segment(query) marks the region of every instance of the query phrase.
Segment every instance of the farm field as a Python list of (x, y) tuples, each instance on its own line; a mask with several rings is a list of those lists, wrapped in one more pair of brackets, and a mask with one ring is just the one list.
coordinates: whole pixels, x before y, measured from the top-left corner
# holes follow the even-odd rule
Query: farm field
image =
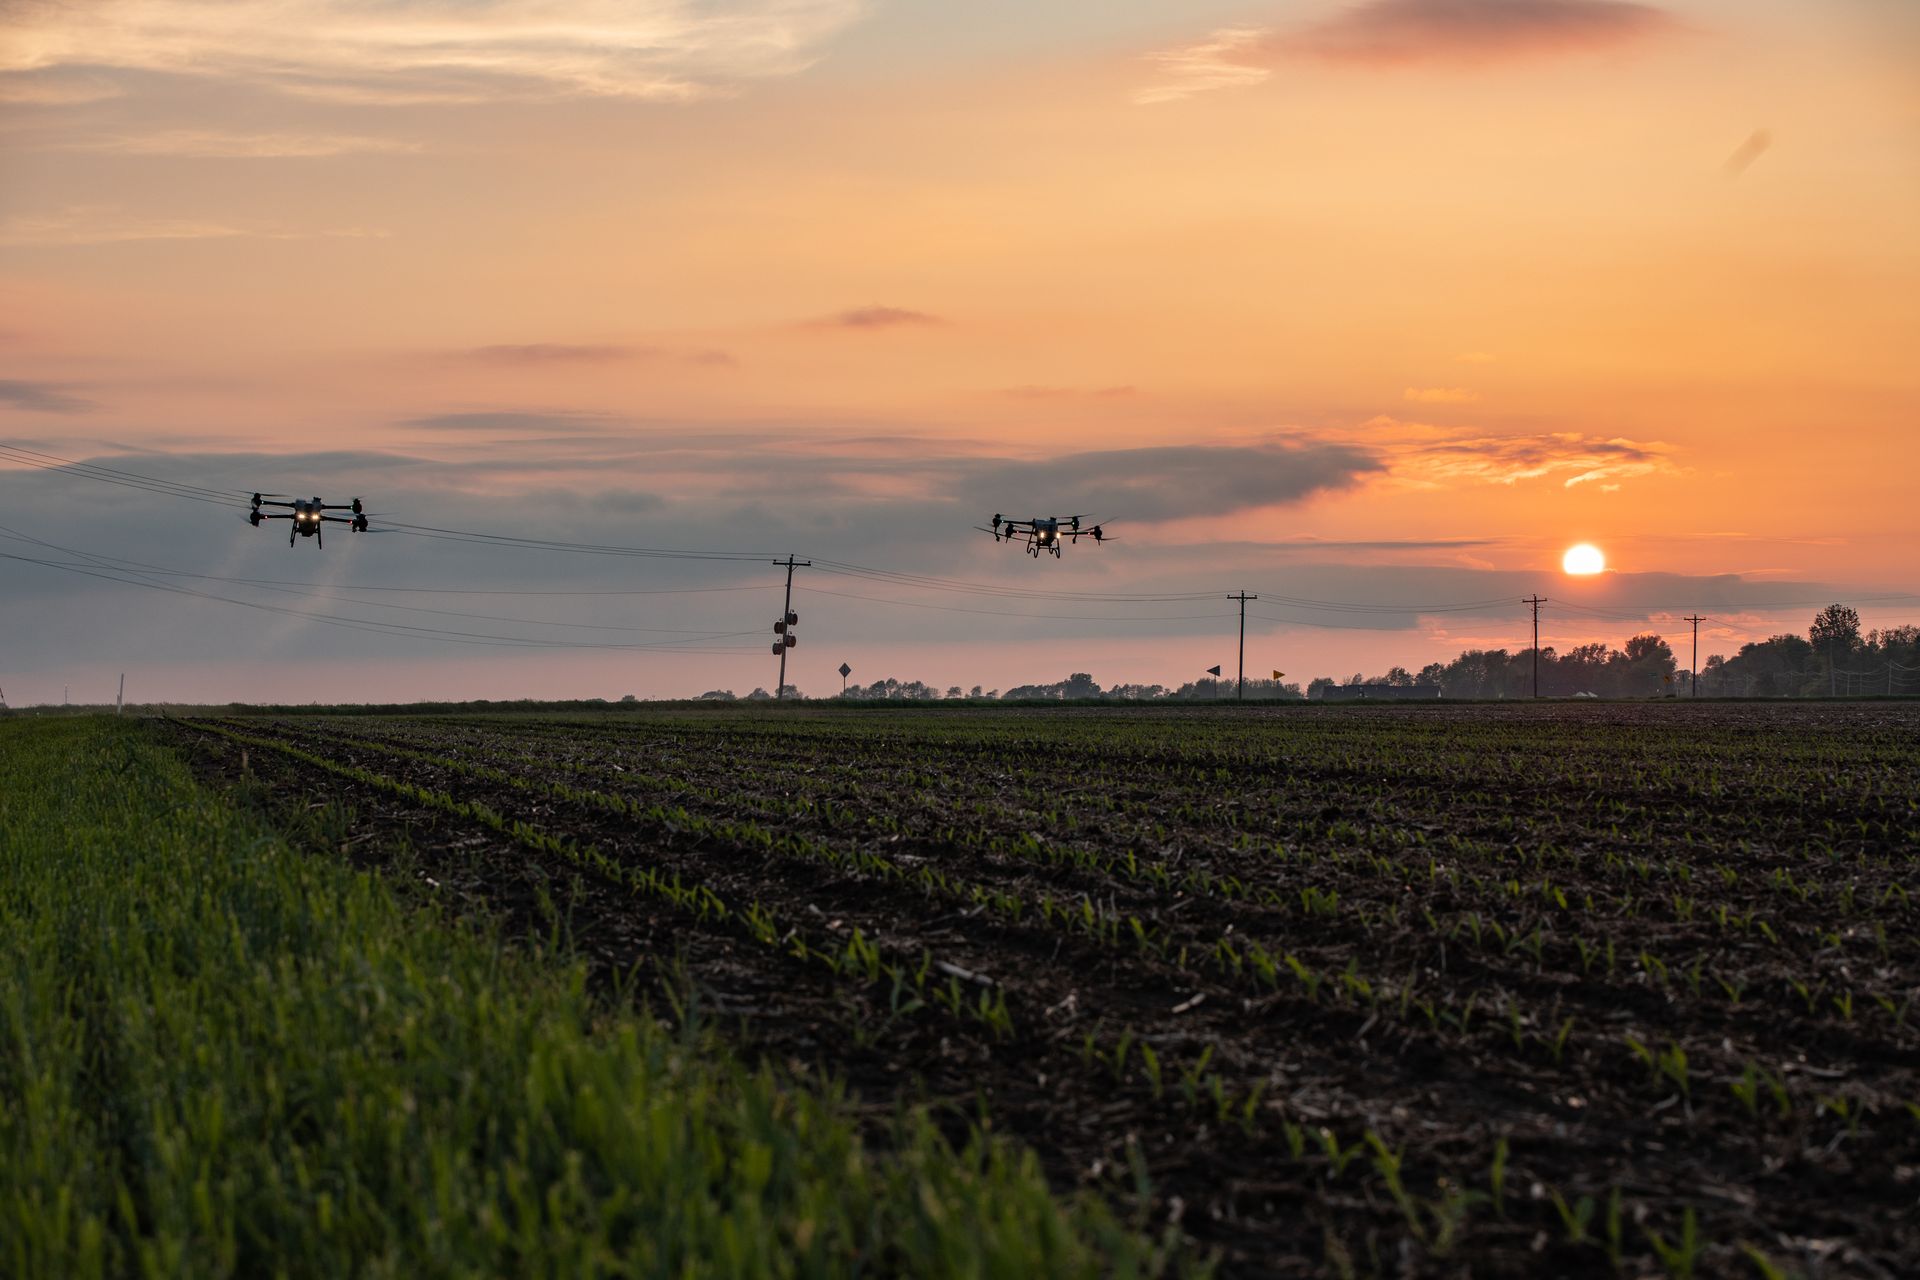
[(957, 1142), (979, 1127), (1029, 1148), (1058, 1194), (1089, 1190), (1235, 1275), (1920, 1275), (1920, 910), (1920, 705), (1888, 703), (1801, 705), (1711, 703), (1229, 709), (723, 710), (566, 717), (207, 716), (154, 727), (207, 788), (229, 790), (317, 857), (378, 870), (455, 918), (486, 917), (527, 939), (561, 938), (611, 999), (648, 999), (775, 1066), (843, 1080), (872, 1126), (921, 1104)]

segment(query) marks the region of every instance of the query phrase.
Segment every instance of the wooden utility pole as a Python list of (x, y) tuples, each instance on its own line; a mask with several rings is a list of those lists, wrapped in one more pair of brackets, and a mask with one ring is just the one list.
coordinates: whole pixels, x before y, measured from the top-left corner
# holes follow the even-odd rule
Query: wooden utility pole
[(1698, 628), (1700, 623), (1705, 620), (1701, 615), (1688, 615), (1683, 620), (1689, 621), (1692, 625), (1692, 662), (1690, 678), (1690, 696), (1697, 697), (1698, 643)]
[(1239, 659), (1237, 699), (1244, 702), (1244, 651), (1245, 605), (1248, 600), (1258, 600), (1258, 595), (1250, 595), (1243, 591), (1235, 595), (1229, 595), (1228, 599), (1238, 601), (1240, 606), (1239, 619)]
[(1539, 688), (1539, 606), (1548, 599), (1536, 595), (1522, 600), (1531, 606), (1533, 634), (1532, 651), (1532, 681), (1533, 687), (1532, 696), (1537, 699), (1540, 695)]
[(777, 567), (785, 567), (787, 571), (786, 577), (785, 602), (781, 617), (774, 626), (776, 637), (773, 648), (780, 658), (778, 680), (775, 696), (776, 701), (783, 698), (786, 686), (785, 673), (787, 651), (796, 646), (797, 640), (792, 630), (797, 621), (797, 615), (791, 610), (793, 574), (795, 567), (811, 567), (811, 561), (798, 561), (790, 554), (783, 562), (771, 562)]

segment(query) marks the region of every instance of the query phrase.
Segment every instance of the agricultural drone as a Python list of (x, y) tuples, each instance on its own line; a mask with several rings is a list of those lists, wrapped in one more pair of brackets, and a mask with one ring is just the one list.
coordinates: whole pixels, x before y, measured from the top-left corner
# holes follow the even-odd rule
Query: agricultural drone
[[(314, 537), (323, 548), (322, 526), (327, 522), (348, 524), (354, 532), (368, 532), (368, 518), (360, 498), (356, 497), (348, 504), (326, 504), (320, 497), (286, 500), (288, 495), (265, 495), (254, 492), (250, 510), (244, 515), (250, 525), (257, 527), (265, 520), (284, 518), (290, 520), (289, 546), (293, 546), (296, 536)], [(350, 511), (354, 514), (350, 517), (326, 515), (330, 511)], [(287, 507), (287, 511), (265, 512), (262, 506)]]
[(1078, 537), (1089, 536), (1098, 544), (1107, 540), (1099, 524), (1082, 529), (1081, 520), (1091, 519), (1091, 515), (1051, 516), (1037, 517), (1027, 520), (1007, 519), (997, 512), (992, 518), (991, 527), (975, 526), (982, 531), (991, 533), (997, 541), (1005, 540), (1012, 542), (1024, 537), (1029, 554), (1036, 558), (1049, 549), (1056, 558), (1060, 557), (1064, 540), (1070, 539), (1077, 543)]

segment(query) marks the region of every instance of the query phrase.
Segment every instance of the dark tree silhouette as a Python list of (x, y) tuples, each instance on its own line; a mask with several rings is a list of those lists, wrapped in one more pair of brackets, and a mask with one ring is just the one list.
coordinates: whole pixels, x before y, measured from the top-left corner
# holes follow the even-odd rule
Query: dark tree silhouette
[(1858, 611), (1848, 606), (1836, 602), (1824, 608), (1815, 616), (1807, 638), (1822, 653), (1831, 656), (1836, 653), (1844, 655), (1859, 645), (1861, 633), (1861, 624)]

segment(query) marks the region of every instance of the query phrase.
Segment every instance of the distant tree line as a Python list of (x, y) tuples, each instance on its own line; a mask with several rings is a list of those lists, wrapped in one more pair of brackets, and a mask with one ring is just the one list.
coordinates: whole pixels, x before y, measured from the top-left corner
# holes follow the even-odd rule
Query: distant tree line
[(1701, 694), (1719, 696), (1835, 696), (1920, 693), (1920, 626), (1907, 625), (1862, 632), (1859, 614), (1848, 606), (1834, 603), (1815, 616), (1806, 638), (1787, 633), (1745, 645), (1732, 657), (1713, 655), (1703, 662), (1700, 674)]
[[(1805, 637), (1788, 634), (1745, 645), (1734, 656), (1711, 655), (1700, 664), (1699, 693), (1708, 696), (1806, 696), (1920, 693), (1920, 626), (1903, 626), (1863, 633), (1857, 611), (1836, 603), (1820, 611)], [(1551, 697), (1644, 698), (1688, 693), (1689, 677), (1666, 638), (1652, 632), (1631, 636), (1619, 650), (1598, 641), (1561, 651), (1543, 646), (1538, 655), (1539, 693)], [(1297, 683), (1263, 679), (1246, 681), (1245, 698), (1264, 701), (1318, 699), (1337, 686), (1431, 687), (1441, 697), (1461, 699), (1523, 698), (1533, 694), (1535, 665), (1532, 649), (1466, 650), (1450, 662), (1429, 664), (1416, 672), (1396, 665), (1381, 676), (1317, 677), (1304, 689)], [(1172, 688), (1156, 684), (1120, 684), (1104, 688), (1088, 673), (1074, 673), (1059, 682), (1019, 685), (1003, 691), (937, 686), (888, 678), (846, 687), (845, 700), (865, 702), (991, 701), (1204, 701), (1235, 697), (1237, 683), (1230, 677), (1200, 679)], [(731, 691), (715, 690), (701, 696), (706, 700), (737, 701)], [(755, 689), (747, 700), (770, 699), (765, 689)]]
[[(1678, 662), (1663, 637), (1651, 633), (1633, 636), (1618, 651), (1603, 643), (1581, 644), (1563, 653), (1546, 646), (1539, 651), (1539, 691), (1542, 696), (1573, 696), (1583, 694), (1611, 698), (1656, 696), (1674, 690)], [(1373, 680), (1356, 673), (1343, 682), (1324, 677), (1310, 682), (1308, 696), (1321, 698), (1327, 688), (1343, 683), (1347, 685), (1432, 686), (1442, 697), (1468, 699), (1531, 697), (1535, 670), (1533, 650), (1466, 650), (1449, 663), (1431, 663), (1416, 673), (1397, 666)]]
[[(1715, 654), (1701, 661), (1698, 692), (1704, 696), (1834, 696), (1920, 693), (1920, 627), (1904, 626), (1862, 633), (1859, 613), (1847, 605), (1833, 603), (1816, 614), (1805, 638), (1788, 633), (1745, 645), (1732, 657)], [(1681, 665), (1668, 642), (1656, 633), (1632, 636), (1619, 651), (1600, 643), (1577, 646), (1563, 653), (1544, 646), (1539, 653), (1539, 692), (1544, 696), (1648, 697), (1689, 692), (1690, 672)], [(1357, 674), (1344, 684), (1433, 685), (1448, 698), (1509, 698), (1530, 696), (1533, 691), (1533, 650), (1468, 650), (1449, 663), (1432, 663), (1416, 674), (1398, 666), (1371, 681)], [(1311, 682), (1308, 696), (1317, 696), (1336, 681), (1324, 678)]]

